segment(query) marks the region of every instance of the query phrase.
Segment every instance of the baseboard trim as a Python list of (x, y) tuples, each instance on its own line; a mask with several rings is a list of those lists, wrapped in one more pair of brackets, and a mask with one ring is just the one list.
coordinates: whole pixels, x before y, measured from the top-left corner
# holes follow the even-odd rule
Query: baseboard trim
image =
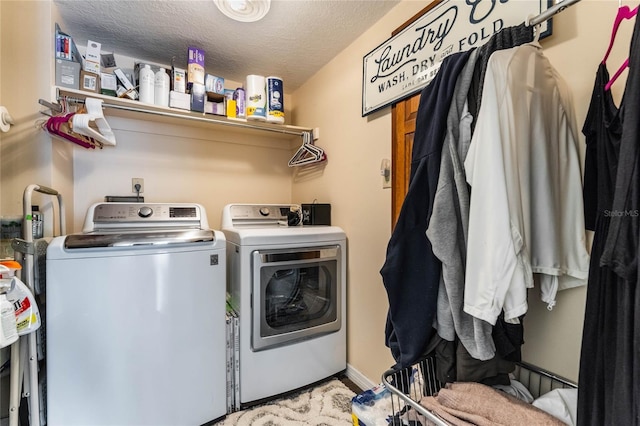
[(345, 375), (356, 385), (363, 390), (367, 390), (372, 388), (378, 384), (373, 382), (363, 374), (359, 371), (349, 364), (348, 363), (346, 368)]

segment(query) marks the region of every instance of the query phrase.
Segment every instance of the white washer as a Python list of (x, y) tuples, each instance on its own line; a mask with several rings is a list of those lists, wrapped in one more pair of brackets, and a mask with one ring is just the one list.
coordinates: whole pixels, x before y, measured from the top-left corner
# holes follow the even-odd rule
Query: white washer
[(46, 328), (47, 390), (47, 424), (52, 426), (91, 425), (200, 425), (226, 416), (225, 290), (226, 246), (223, 233), (209, 229), (204, 208), (197, 204), (102, 203), (91, 206), (86, 217), (83, 233), (54, 238), (47, 250)]
[(245, 407), (327, 378), (346, 369), (346, 236), (341, 228), (333, 226), (287, 226), (287, 222), (299, 222), (291, 211), (299, 211), (298, 205), (267, 205), (231, 204), (224, 207), (222, 218), (222, 229), (227, 239), (228, 285), (231, 305), (238, 314), (240, 326), (239, 346), (240, 364), (240, 406)]

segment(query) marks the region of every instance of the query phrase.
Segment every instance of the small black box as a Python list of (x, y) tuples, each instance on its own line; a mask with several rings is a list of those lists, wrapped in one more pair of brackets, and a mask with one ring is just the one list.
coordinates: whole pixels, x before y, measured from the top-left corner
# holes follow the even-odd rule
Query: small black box
[(331, 225), (331, 204), (323, 204), (315, 203), (313, 204), (302, 204), (302, 225)]

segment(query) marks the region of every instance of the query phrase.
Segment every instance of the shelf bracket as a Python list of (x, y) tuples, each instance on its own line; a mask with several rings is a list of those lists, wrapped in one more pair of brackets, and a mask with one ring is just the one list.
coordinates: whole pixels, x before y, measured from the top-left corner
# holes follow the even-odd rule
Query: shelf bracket
[[(51, 113), (61, 113), (62, 111), (62, 106), (59, 104), (49, 102), (43, 99), (39, 99), (39, 104), (44, 106), (48, 108), (53, 112)], [(45, 115), (49, 115), (51, 114), (47, 114)]]

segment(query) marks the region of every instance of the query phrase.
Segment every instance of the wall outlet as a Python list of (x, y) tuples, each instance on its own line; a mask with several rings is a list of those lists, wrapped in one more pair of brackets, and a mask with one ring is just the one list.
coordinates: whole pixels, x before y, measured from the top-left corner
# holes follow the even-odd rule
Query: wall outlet
[[(142, 178), (132, 178), (132, 193), (144, 193), (144, 179)], [(139, 192), (136, 188), (136, 185), (139, 185)]]

